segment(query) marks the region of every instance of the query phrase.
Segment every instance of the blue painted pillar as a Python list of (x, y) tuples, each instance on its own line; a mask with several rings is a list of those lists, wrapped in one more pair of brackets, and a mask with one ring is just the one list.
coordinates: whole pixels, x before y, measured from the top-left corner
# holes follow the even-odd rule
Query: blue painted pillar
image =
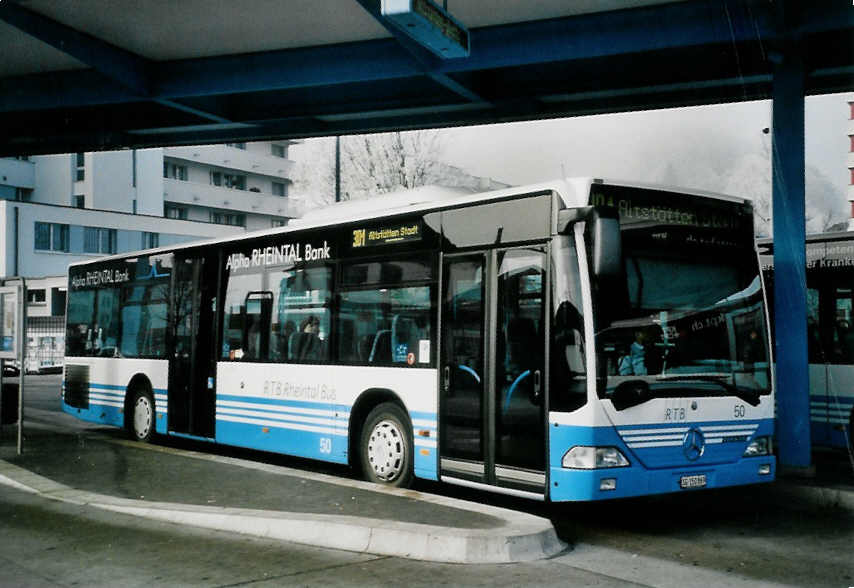
[(791, 469), (810, 468), (811, 462), (809, 383), (806, 326), (805, 229), (805, 148), (804, 107), (805, 75), (803, 62), (799, 51), (787, 51), (775, 66), (773, 86), (773, 206), (775, 326), (778, 461), (782, 467)]

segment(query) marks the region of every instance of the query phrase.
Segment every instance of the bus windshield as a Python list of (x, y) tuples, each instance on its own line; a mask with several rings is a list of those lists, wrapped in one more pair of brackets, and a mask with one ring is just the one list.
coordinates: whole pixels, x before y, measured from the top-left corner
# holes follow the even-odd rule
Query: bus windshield
[(597, 326), (601, 395), (610, 396), (623, 384), (636, 386), (639, 381), (643, 394), (635, 395), (637, 402), (656, 397), (735, 396), (755, 405), (761, 395), (770, 393), (770, 368), (763, 301), (758, 262), (749, 231), (731, 221), (713, 226), (659, 222), (637, 223), (621, 219), (625, 276), (624, 293), (603, 310), (606, 316)]

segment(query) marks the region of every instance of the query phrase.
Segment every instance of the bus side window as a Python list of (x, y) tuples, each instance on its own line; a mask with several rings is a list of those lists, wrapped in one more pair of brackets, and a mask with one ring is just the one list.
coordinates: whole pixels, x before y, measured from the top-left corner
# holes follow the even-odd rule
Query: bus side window
[(66, 335), (66, 356), (79, 356), (88, 355), (86, 345), (90, 331), (95, 307), (95, 290), (75, 290), (69, 287)]
[(836, 287), (834, 294), (834, 317), (835, 321), (834, 338), (834, 363), (843, 364), (849, 364), (854, 363), (854, 331), (852, 311), (852, 289), (848, 288)]
[(269, 354), (272, 310), (273, 304), (273, 293), (268, 291), (261, 292), (250, 292), (247, 296), (243, 307), (245, 316), (243, 321), (244, 359), (253, 360), (269, 360)]
[(582, 298), (576, 250), (571, 236), (561, 236), (555, 240), (552, 250), (552, 299), (550, 369), (550, 410), (569, 412), (579, 409), (587, 403), (587, 383), (583, 319), (581, 312)]
[(322, 265), (296, 269), (292, 267), (281, 269), (271, 269), (266, 277), (272, 291), (272, 324), (268, 330), (272, 332), (271, 357), (272, 361), (306, 362), (326, 361), (329, 357), (329, 340), (331, 332), (332, 266)]
[[(262, 294), (269, 294), (263, 286), (263, 274), (257, 271), (243, 272), (232, 271), (227, 278), (223, 325), (221, 359), (236, 360), (263, 359), (260, 354), (268, 350), (269, 329), (265, 332), (260, 332), (260, 325), (255, 324), (256, 332), (249, 334), (250, 327), (256, 319), (260, 321), (263, 307)], [(272, 307), (271, 303), (266, 303), (268, 310)]]
[(815, 364), (826, 362), (826, 354), (824, 351), (821, 336), (820, 299), (820, 291), (816, 288), (808, 287), (806, 292), (807, 310), (807, 337), (809, 362)]

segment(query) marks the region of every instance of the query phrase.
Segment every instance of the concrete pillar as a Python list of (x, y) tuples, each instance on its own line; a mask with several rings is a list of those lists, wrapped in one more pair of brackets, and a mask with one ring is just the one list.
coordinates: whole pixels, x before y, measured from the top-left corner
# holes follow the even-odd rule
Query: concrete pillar
[(799, 470), (811, 467), (810, 410), (806, 323), (805, 192), (804, 64), (799, 50), (785, 52), (775, 67), (773, 86), (773, 205), (775, 328), (778, 460), (782, 470)]

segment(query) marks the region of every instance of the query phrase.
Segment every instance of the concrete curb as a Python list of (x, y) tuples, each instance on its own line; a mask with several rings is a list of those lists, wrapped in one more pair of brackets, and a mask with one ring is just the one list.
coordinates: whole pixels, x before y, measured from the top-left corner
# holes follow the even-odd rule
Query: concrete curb
[(73, 489), (0, 459), (0, 483), (62, 502), (93, 507), (114, 512), (157, 520), (298, 543), (312, 546), (446, 563), (510, 563), (550, 558), (567, 548), (558, 538), (550, 521), (529, 514), (410, 491), (380, 488), (384, 492), (486, 514), (505, 522), (501, 527), (486, 529), (465, 529), (338, 515), (312, 514), (151, 502), (119, 498)]

